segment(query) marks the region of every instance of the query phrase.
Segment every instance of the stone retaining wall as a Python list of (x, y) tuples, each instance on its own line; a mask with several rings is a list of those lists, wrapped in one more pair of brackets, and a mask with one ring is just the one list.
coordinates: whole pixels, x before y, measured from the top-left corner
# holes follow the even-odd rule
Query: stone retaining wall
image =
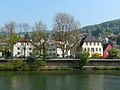
[[(49, 59), (51, 60), (46, 60), (46, 66), (70, 66), (74, 67), (79, 65), (80, 63), (80, 61), (79, 60), (69, 59), (71, 60), (67, 59), (63, 59), (65, 60), (61, 59), (63, 60), (59, 59), (60, 60), (56, 59), (57, 60), (53, 59)], [(90, 59), (89, 63), (85, 66), (120, 66), (120, 59)]]

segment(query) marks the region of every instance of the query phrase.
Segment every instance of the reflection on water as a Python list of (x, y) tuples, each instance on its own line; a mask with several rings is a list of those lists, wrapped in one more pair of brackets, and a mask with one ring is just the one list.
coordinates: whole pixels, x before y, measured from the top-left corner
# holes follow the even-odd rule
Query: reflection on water
[(0, 72), (0, 90), (120, 90), (120, 72), (118, 71), (86, 71), (82, 72), (78, 71), (73, 71), (75, 72)]

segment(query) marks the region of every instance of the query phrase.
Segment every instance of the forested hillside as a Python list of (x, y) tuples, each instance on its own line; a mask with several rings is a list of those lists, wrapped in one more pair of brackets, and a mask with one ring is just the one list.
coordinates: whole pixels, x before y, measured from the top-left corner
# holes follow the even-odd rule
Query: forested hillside
[(95, 36), (98, 36), (106, 34), (104, 35), (108, 34), (107, 35), (112, 33), (116, 35), (116, 34), (120, 33), (120, 19), (116, 19), (118, 20), (115, 20), (104, 22), (103, 23), (94, 25), (86, 26), (82, 28), (81, 29), (81, 33), (86, 32), (87, 33), (91, 33)]

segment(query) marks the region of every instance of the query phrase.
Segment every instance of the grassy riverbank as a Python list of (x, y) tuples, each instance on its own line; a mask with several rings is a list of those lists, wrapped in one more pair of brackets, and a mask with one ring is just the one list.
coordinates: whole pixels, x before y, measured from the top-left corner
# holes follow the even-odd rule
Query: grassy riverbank
[(81, 69), (84, 70), (120, 70), (120, 66), (85, 66)]

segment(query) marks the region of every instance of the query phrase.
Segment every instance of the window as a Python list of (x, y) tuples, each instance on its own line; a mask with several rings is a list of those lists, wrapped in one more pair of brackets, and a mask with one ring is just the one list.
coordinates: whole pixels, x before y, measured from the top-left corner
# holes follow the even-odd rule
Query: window
[(99, 48), (99, 51), (101, 51), (101, 48)]
[(86, 45), (88, 45), (88, 42), (86, 42)]
[(95, 45), (96, 45), (95, 41), (94, 44)]
[(26, 50), (25, 46), (24, 48), (23, 46), (23, 50)]
[(98, 51), (98, 48), (96, 48), (96, 51)]
[(30, 55), (33, 53), (29, 52), (29, 56)]
[(94, 52), (94, 48), (91, 48), (91, 52)]
[(88, 48), (88, 53), (90, 50), (90, 48)]
[(52, 49), (49, 49), (49, 51), (52, 51)]
[(99, 42), (96, 44), (99, 45)]
[(90, 44), (91, 46), (91, 41)]
[(29, 48), (29, 50), (32, 50), (32, 48)]
[(18, 50), (21, 50), (19, 49), (21, 48), (17, 47)]
[(53, 46), (53, 44), (50, 45)]
[(56, 53), (53, 53), (54, 58), (56, 55)]
[(18, 55), (20, 55), (20, 52), (17, 52)]
[(55, 51), (55, 49), (52, 50)]

